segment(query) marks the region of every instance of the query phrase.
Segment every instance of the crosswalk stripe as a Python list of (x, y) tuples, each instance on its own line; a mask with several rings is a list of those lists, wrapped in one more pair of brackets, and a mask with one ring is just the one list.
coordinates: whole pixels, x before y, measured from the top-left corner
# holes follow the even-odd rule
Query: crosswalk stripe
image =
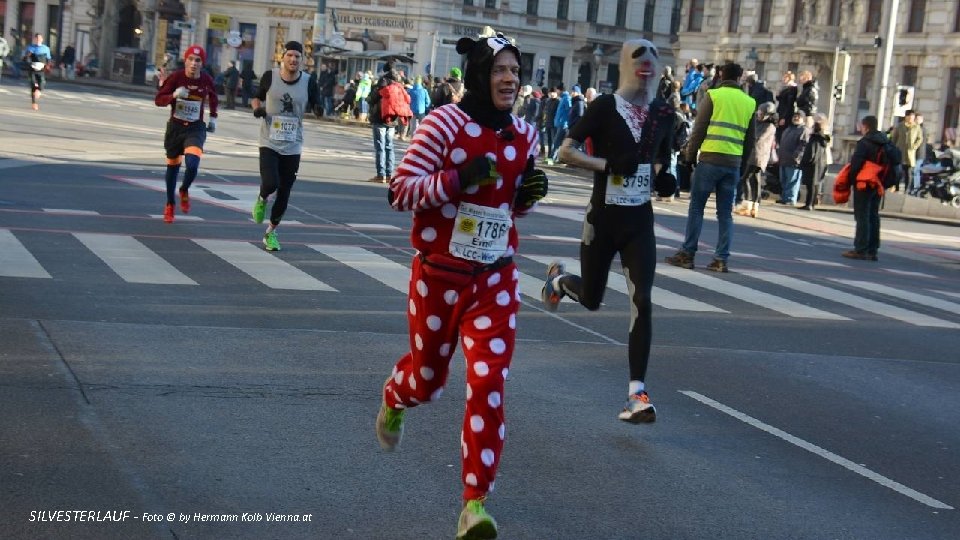
[(960, 292), (954, 292), (938, 290), (934, 290), (933, 292), (936, 292), (940, 294), (944, 294), (950, 296), (958, 298), (960, 298)]
[[(727, 311), (703, 302), (654, 286), (652, 292), (652, 303), (666, 309), (702, 312), (728, 313)], [(611, 271), (608, 276), (607, 287), (628, 296), (629, 292), (624, 275)], [(582, 276), (580, 262), (575, 260), (565, 259), (566, 271)], [(525, 256), (547, 266), (554, 259), (542, 256)]]
[(0, 276), (11, 277), (38, 278), (52, 278), (36, 259), (16, 237), (10, 230), (0, 229)]
[(124, 280), (132, 283), (155, 284), (196, 285), (198, 284), (147, 247), (131, 236), (91, 233), (73, 233), (74, 236)]
[(320, 291), (337, 292), (336, 289), (317, 279), (290, 264), (247, 242), (222, 240), (194, 239), (194, 242), (242, 271), (251, 277), (274, 289)]
[(830, 278), (834, 281), (858, 288), (905, 300), (951, 313), (960, 314), (960, 305), (930, 296), (914, 293), (893, 288), (885, 285), (864, 281), (851, 280), (836, 278)]
[(404, 294), (408, 294), (410, 270), (405, 266), (363, 248), (353, 246), (310, 244), (308, 247), (347, 266), (351, 267), (372, 278)]
[[(764, 308), (776, 311), (792, 317), (833, 320), (851, 320), (846, 317), (814, 308), (773, 295), (721, 279), (705, 275), (699, 272), (691, 271), (663, 264), (657, 266), (657, 272), (668, 277), (746, 302), (754, 304)], [(751, 272), (740, 272), (745, 275), (751, 275)]]
[(839, 290), (817, 284), (802, 281), (790, 276), (768, 272), (754, 271), (741, 271), (744, 275), (765, 281), (865, 311), (919, 326), (954, 328), (959, 325), (919, 313), (865, 298)]

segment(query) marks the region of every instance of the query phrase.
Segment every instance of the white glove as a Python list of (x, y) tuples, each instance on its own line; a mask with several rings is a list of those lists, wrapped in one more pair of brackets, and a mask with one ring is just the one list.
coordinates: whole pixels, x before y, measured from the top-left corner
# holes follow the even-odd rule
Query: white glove
[(183, 86), (176, 88), (173, 94), (173, 97), (179, 99), (184, 99), (188, 98), (190, 94), (188, 89)]
[(206, 131), (210, 133), (214, 133), (216, 129), (216, 118), (211, 117), (208, 122), (207, 124)]

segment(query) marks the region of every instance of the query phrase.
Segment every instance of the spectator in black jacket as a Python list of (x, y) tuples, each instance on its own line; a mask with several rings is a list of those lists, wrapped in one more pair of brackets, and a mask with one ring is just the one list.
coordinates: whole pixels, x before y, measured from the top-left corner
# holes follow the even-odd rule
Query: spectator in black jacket
[(776, 140), (779, 144), (784, 129), (790, 125), (790, 122), (796, 109), (796, 102), (798, 91), (794, 73), (791, 71), (786, 71), (782, 78), (783, 86), (777, 96), (777, 106), (778, 126), (776, 134)]
[(811, 116), (817, 112), (817, 104), (819, 93), (819, 87), (817, 82), (810, 71), (806, 70), (799, 74), (800, 87), (796, 99), (796, 107), (807, 116)]
[(806, 188), (806, 199), (803, 210), (813, 210), (820, 203), (823, 181), (827, 169), (829, 148), (831, 141), (831, 136), (826, 132), (827, 124), (827, 116), (818, 113), (812, 117), (807, 117), (808, 126), (812, 125), (812, 130), (804, 150), (804, 154), (801, 160), (801, 179)]
[(874, 116), (866, 116), (860, 121), (859, 128), (862, 138), (858, 141), (850, 161), (849, 177), (852, 188), (853, 210), (856, 223), (854, 242), (854, 249), (843, 252), (842, 256), (853, 259), (876, 261), (880, 242), (880, 226), (879, 209), (882, 194), (873, 186), (867, 183), (866, 189), (857, 189), (857, 178), (865, 162), (874, 159), (880, 147), (888, 141), (887, 136), (878, 130), (878, 119)]

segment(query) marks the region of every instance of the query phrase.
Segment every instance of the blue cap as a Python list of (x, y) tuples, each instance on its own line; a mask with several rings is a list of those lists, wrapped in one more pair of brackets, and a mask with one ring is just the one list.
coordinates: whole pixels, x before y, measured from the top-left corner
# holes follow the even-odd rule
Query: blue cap
[(578, 85), (574, 85), (572, 88), (572, 92), (581, 93), (581, 87)]

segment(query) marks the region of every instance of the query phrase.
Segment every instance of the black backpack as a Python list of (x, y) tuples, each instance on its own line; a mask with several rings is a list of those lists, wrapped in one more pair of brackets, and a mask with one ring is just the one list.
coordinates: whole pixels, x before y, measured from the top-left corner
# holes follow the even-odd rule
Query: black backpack
[(880, 180), (885, 190), (897, 186), (899, 182), (900, 174), (902, 170), (903, 156), (899, 148), (888, 140), (878, 148), (877, 157), (875, 161), (882, 169)]

